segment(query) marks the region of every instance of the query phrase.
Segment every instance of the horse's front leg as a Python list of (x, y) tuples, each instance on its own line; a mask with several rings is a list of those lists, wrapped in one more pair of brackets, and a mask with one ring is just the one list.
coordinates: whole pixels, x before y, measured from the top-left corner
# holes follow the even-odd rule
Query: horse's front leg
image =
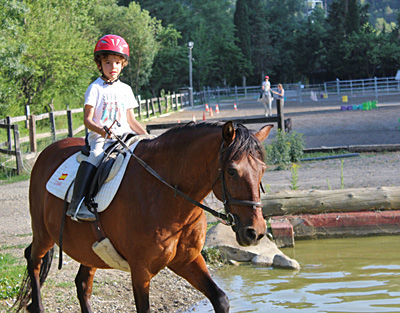
[[(131, 271), (132, 284), (137, 313), (150, 313), (149, 295), (151, 275), (149, 275), (146, 269), (141, 268), (141, 270)], [(137, 269), (140, 267), (129, 265), (133, 268)]]
[(75, 283), (77, 290), (77, 294), (80, 304), (82, 313), (91, 313), (93, 312), (90, 305), (89, 301), (92, 293), (93, 278), (97, 269), (95, 268), (85, 266), (81, 264), (77, 275), (75, 279)]
[(197, 258), (192, 262), (188, 264), (175, 264), (169, 267), (170, 269), (180, 276), (184, 278), (207, 297), (213, 305), (215, 312), (220, 313), (224, 313), (229, 312), (229, 303), (228, 299), (226, 295), (215, 283), (212, 279), (209, 273), (205, 263), (204, 259), (200, 253)]

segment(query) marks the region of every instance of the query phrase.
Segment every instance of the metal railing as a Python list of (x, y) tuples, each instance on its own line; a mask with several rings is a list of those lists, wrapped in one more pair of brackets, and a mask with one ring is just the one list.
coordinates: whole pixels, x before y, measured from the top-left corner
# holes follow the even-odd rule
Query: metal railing
[[(374, 77), (374, 78), (351, 80), (339, 80), (326, 82), (322, 84), (306, 85), (300, 82), (295, 84), (283, 84), (285, 91), (285, 97), (286, 101), (296, 101), (300, 102), (312, 100), (316, 101), (320, 101), (336, 99), (340, 99), (344, 96), (369, 96), (379, 100), (379, 96), (396, 95), (400, 94), (400, 80), (396, 80), (395, 77), (390, 77), (380, 78)], [(235, 87), (219, 87), (212, 89), (209, 87), (204, 87), (202, 91), (194, 92), (194, 105), (198, 105), (208, 103), (219, 103), (224, 100), (228, 99), (237, 103), (241, 100), (249, 98), (258, 98), (261, 91), (261, 85), (257, 86)], [(272, 90), (277, 90), (277, 85), (271, 85)]]

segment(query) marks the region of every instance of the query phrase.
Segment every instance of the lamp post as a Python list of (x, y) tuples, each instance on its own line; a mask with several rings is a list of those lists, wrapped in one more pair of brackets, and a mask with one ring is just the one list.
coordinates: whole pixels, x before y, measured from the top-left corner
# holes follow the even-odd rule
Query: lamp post
[(188, 42), (189, 54), (189, 89), (190, 105), (192, 108), (194, 104), (193, 99), (193, 90), (192, 71), (192, 51), (194, 44), (193, 40)]

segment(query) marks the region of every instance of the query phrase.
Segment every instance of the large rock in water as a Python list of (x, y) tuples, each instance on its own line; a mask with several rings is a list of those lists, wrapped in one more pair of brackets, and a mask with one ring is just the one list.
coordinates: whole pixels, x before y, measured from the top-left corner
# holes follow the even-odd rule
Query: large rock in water
[(299, 263), (295, 260), (288, 257), (281, 252), (274, 243), (270, 241), (267, 237), (263, 238), (257, 246), (242, 247), (237, 243), (235, 234), (231, 228), (219, 223), (208, 231), (205, 244), (208, 248), (212, 247), (217, 248), (221, 253), (223, 257), (229, 261), (238, 262), (250, 262), (257, 266), (271, 267), (269, 266), (296, 269), (300, 269)]

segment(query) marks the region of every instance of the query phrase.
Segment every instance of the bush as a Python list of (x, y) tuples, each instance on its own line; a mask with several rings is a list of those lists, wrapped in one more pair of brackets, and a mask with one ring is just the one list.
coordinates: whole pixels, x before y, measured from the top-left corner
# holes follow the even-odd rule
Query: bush
[(293, 163), (298, 163), (302, 157), (305, 146), (303, 135), (294, 131), (288, 133), (278, 130), (276, 137), (272, 142), (271, 145), (267, 146), (267, 163), (273, 165), (277, 165), (277, 169), (286, 169)]

